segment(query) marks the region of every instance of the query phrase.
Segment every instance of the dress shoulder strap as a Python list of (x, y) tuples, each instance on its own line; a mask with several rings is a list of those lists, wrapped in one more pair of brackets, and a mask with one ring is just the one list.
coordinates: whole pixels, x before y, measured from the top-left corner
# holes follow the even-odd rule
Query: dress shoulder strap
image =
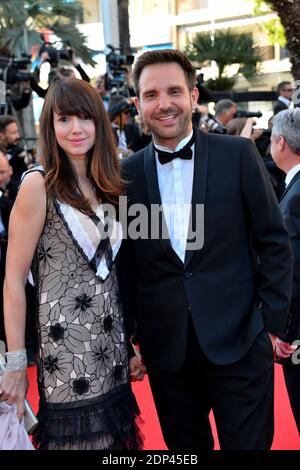
[(25, 177), (27, 175), (34, 172), (39, 172), (44, 178), (45, 176), (45, 171), (42, 165), (36, 165), (25, 172), (23, 173), (21, 178), (20, 183), (21, 184)]

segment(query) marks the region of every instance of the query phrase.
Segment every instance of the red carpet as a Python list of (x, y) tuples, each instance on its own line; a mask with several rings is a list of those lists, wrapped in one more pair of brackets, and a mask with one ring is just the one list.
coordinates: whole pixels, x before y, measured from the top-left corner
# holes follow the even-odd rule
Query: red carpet
[[(272, 450), (300, 450), (300, 437), (297, 430), (290, 407), (286, 390), (281, 366), (276, 364), (275, 369), (275, 435)], [(145, 450), (165, 450), (166, 448), (161, 432), (152, 397), (147, 378), (142, 383), (133, 383), (133, 389), (138, 401), (141, 411), (141, 415), (144, 422), (142, 429), (145, 439)], [(35, 411), (37, 410), (38, 404), (38, 400), (36, 380), (36, 368), (28, 368), (30, 384), (28, 398)], [(215, 440), (215, 449), (219, 449), (216, 430), (213, 421), (213, 417), (211, 417)]]

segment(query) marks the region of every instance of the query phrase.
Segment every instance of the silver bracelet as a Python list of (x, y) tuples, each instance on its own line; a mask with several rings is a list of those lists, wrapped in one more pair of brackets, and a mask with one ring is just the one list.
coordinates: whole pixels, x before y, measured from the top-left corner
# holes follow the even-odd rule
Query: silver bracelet
[(6, 367), (6, 371), (17, 371), (26, 370), (27, 366), (27, 358), (26, 349), (22, 349), (20, 350), (13, 351), (5, 353), (7, 362)]

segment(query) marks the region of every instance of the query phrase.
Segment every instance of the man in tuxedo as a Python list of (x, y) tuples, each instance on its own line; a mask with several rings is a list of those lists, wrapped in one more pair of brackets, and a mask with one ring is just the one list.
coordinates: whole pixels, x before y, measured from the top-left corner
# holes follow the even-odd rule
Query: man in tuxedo
[[(198, 99), (198, 91), (195, 85), (195, 70), (185, 55), (175, 50), (147, 51), (138, 58), (133, 73), (133, 81), (137, 96), (136, 103), (141, 118), (152, 132), (153, 142), (123, 162), (123, 175), (127, 182), (128, 212), (128, 237), (123, 243), (120, 261), (120, 290), (123, 301), (125, 326), (129, 337), (134, 331), (145, 363), (165, 442), (169, 449), (213, 449), (213, 439), (208, 416), (213, 409), (221, 449), (269, 449), (273, 435), (273, 344), (278, 336), (284, 340), (291, 288), (291, 247), (281, 213), (263, 163), (250, 139), (202, 133), (192, 127), (191, 116)], [(159, 225), (155, 214), (160, 208)]]
[[(271, 153), (274, 160), (278, 167), (286, 173), (286, 188), (280, 200), (280, 205), (291, 240), (294, 258), (293, 283), (292, 298), (290, 308), (291, 318), (289, 328), (289, 333), (286, 339), (291, 344), (296, 340), (300, 340), (300, 108), (283, 111), (274, 118), (273, 123), (271, 142)], [(284, 355), (287, 344), (282, 344), (279, 342), (277, 346), (283, 351), (283, 356), (287, 358), (282, 360), (284, 375), (291, 406), (299, 433), (300, 435), (300, 366), (297, 362), (293, 361), (293, 356), (289, 358), (289, 350)]]
[(278, 84), (277, 90), (278, 98), (273, 110), (274, 114), (275, 115), (284, 110), (289, 109), (290, 104), (292, 100), (293, 88), (291, 82), (287, 81), (283, 81)]

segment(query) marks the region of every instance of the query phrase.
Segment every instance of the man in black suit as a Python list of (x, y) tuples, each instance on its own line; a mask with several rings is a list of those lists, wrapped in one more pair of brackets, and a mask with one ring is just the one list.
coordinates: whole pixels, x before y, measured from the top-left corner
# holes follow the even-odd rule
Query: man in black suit
[(289, 109), (290, 104), (292, 100), (293, 88), (291, 82), (287, 81), (283, 81), (278, 84), (277, 90), (278, 98), (273, 110), (274, 114), (275, 115), (284, 110)]
[(195, 70), (185, 55), (175, 50), (147, 51), (138, 59), (132, 76), (137, 96), (136, 105), (143, 120), (151, 131), (154, 143), (123, 161), (124, 178), (127, 182), (128, 210), (128, 239), (124, 241), (120, 262), (120, 290), (123, 300), (125, 325), (130, 336), (136, 322), (136, 335), (147, 370), (165, 441), (169, 449), (183, 449), (196, 450), (213, 448), (213, 439), (209, 422), (209, 411), (213, 410), (222, 449), (269, 449), (273, 435), (273, 343), (278, 335), (284, 339), (291, 288), (291, 250), (288, 235), (263, 163), (250, 139), (203, 133), (192, 128), (191, 116), (198, 99), (198, 91), (195, 85)]
[[(289, 333), (286, 340), (291, 343), (300, 339), (300, 108), (283, 111), (274, 118), (273, 123), (271, 142), (271, 153), (274, 160), (278, 167), (286, 173), (286, 188), (280, 200), (280, 205), (291, 240), (294, 258), (293, 283), (292, 297), (290, 309), (291, 317), (289, 328)], [(291, 405), (296, 423), (300, 435), (300, 364), (294, 360), (295, 356), (289, 357), (289, 350), (285, 351), (287, 345), (279, 342), (277, 346), (282, 350), (283, 356), (287, 358), (282, 361), (285, 379)]]

